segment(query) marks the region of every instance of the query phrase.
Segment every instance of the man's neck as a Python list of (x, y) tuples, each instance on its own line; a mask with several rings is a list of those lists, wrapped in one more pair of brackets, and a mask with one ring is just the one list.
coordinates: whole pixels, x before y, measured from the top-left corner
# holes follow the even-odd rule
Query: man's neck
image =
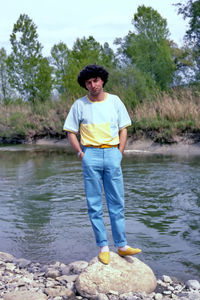
[(88, 97), (91, 101), (95, 102), (99, 102), (105, 100), (106, 94), (103, 90), (102, 92), (97, 95), (94, 95), (90, 93), (89, 92)]

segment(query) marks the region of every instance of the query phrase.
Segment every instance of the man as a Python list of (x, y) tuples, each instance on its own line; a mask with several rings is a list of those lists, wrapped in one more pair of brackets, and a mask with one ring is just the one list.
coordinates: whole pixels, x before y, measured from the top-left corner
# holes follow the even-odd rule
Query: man
[[(126, 127), (130, 125), (131, 121), (124, 105), (118, 96), (109, 94), (104, 91), (104, 87), (108, 79), (108, 73), (103, 67), (96, 65), (88, 65), (78, 74), (78, 83), (89, 92), (87, 95), (75, 101), (71, 108), (64, 125), (64, 130), (68, 131), (68, 139), (78, 156), (82, 161), (83, 175), (88, 208), (88, 212), (95, 236), (96, 240), (96, 244), (100, 247), (99, 259), (103, 264), (108, 264), (110, 260), (110, 255), (104, 222), (103, 223), (102, 200), (102, 185), (104, 188), (105, 196), (111, 223), (112, 234), (115, 246), (118, 248), (118, 254), (122, 256), (131, 255), (141, 252), (139, 248), (132, 248), (127, 245), (125, 230), (124, 209), (124, 193), (123, 180), (121, 168), (121, 160), (125, 148), (127, 137), (127, 131)], [(80, 131), (80, 143), (76, 137)]]

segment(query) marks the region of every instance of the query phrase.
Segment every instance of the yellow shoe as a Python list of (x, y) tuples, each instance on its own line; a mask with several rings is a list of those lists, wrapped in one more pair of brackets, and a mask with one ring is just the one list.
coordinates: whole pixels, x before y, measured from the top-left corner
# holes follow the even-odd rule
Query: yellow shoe
[(123, 250), (118, 249), (118, 254), (121, 256), (125, 256), (137, 254), (141, 252), (142, 250), (138, 248), (134, 248), (128, 247), (127, 249), (123, 251)]
[(110, 260), (110, 252), (100, 252), (98, 258), (99, 256), (99, 260), (104, 264), (109, 264)]

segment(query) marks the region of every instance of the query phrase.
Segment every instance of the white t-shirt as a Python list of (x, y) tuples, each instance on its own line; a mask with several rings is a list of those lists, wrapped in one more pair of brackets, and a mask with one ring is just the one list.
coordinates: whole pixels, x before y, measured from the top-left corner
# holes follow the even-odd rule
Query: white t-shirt
[(86, 96), (80, 98), (74, 102), (65, 121), (63, 129), (66, 131), (70, 131), (76, 133), (80, 131), (81, 141), (80, 139), (81, 144), (85, 146), (90, 145), (96, 146), (105, 145), (115, 145), (119, 144), (119, 132), (121, 129), (131, 125), (131, 121), (125, 106), (118, 96), (106, 93), (106, 98), (102, 101), (92, 101)]

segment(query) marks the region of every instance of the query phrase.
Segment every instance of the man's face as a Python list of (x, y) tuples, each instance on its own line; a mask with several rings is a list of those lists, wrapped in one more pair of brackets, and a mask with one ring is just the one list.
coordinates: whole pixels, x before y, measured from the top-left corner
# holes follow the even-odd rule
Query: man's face
[(86, 79), (85, 85), (90, 94), (90, 95), (95, 96), (99, 95), (103, 90), (103, 83), (104, 83), (100, 77), (96, 77), (98, 78), (91, 78), (87, 80)]

